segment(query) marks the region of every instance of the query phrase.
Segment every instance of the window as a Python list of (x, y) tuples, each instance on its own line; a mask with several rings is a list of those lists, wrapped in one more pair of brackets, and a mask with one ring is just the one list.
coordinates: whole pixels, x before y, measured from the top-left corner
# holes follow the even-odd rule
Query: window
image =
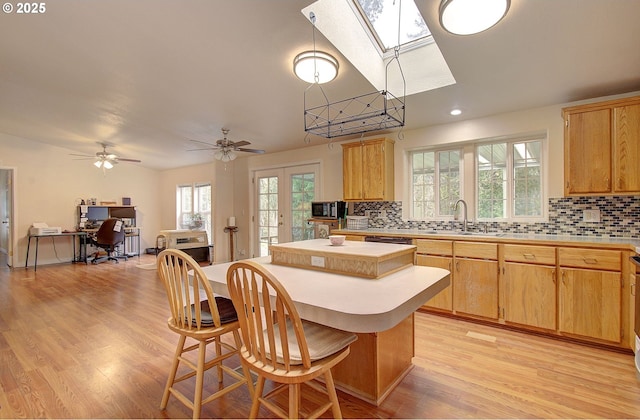
[(512, 219), (539, 218), (543, 216), (542, 150), (542, 139), (521, 141), (517, 140), (478, 145), (476, 150), (477, 162), (477, 213), (479, 219)]
[[(544, 187), (544, 167), (543, 162), (545, 134), (533, 134), (485, 142), (467, 143), (459, 149), (435, 149), (414, 151), (409, 154), (411, 165), (411, 193), (410, 218), (415, 220), (446, 219), (454, 216), (453, 205), (457, 199), (464, 198), (470, 205), (470, 217), (480, 220), (499, 220), (540, 221), (545, 215), (546, 193)], [(466, 178), (467, 191), (466, 197), (462, 189)], [(468, 159), (475, 156), (475, 164)], [(469, 191), (474, 184), (473, 191)], [(465, 155), (468, 161), (464, 162)]]
[(291, 175), (291, 218), (292, 240), (297, 241), (315, 238), (313, 225), (307, 222), (311, 217), (311, 204), (315, 195), (315, 172), (296, 174)]
[[(398, 1), (400, 0), (355, 0), (354, 3), (362, 16), (369, 30), (382, 52), (388, 51), (399, 45), (401, 46), (430, 37), (431, 34), (425, 22), (414, 1), (410, 0)], [(401, 14), (399, 18), (399, 10)]]
[(212, 219), (211, 210), (211, 185), (207, 183), (200, 183), (189, 185), (181, 185), (177, 187), (177, 220), (176, 225), (178, 229), (189, 229), (206, 230), (210, 242), (212, 241), (211, 230), (211, 223)]
[(462, 190), (461, 185), (462, 155), (461, 150), (426, 151), (416, 151), (411, 154), (412, 178), (412, 218), (421, 220), (453, 215), (453, 205), (457, 199), (461, 197)]

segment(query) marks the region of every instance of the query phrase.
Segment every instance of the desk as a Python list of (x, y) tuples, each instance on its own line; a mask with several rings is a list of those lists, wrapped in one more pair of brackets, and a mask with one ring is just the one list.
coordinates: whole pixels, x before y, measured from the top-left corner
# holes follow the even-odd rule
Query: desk
[[(357, 333), (359, 339), (351, 345), (350, 355), (332, 370), (337, 387), (359, 398), (376, 405), (380, 404), (412, 368), (412, 359), (414, 355), (414, 312), (427, 301), (448, 286), (450, 282), (450, 271), (433, 267), (413, 266), (377, 279), (370, 279), (271, 264), (271, 257), (261, 257), (253, 260), (261, 264), (279, 280), (288, 292), (297, 308), (301, 318), (339, 329)], [(215, 293), (228, 297), (226, 274), (230, 263), (202, 267)]]
[[(26, 255), (25, 268), (26, 270), (28, 267), (29, 254), (31, 239), (36, 238), (34, 266), (34, 271), (37, 271), (37, 264), (39, 240), (41, 238), (71, 237), (72, 237), (73, 249), (73, 263), (82, 261), (87, 262), (86, 247), (86, 239), (87, 235), (86, 232), (78, 231), (80, 232), (64, 232), (59, 234), (47, 235), (28, 235), (28, 243)], [(76, 256), (76, 237), (78, 237), (80, 241), (80, 255)]]

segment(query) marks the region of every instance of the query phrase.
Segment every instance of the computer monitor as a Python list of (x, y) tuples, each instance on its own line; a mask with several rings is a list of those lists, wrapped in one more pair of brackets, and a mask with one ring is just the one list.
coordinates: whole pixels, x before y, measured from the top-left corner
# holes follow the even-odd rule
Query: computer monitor
[(89, 206), (86, 218), (91, 221), (103, 221), (109, 218), (109, 207)]

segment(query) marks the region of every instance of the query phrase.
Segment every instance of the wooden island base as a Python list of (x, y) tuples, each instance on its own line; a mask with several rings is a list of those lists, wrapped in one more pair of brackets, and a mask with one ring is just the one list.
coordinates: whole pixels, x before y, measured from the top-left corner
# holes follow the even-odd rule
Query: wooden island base
[(414, 314), (411, 314), (397, 325), (389, 330), (373, 333), (357, 333), (358, 340), (351, 344), (351, 351), (345, 360), (332, 369), (332, 374), (337, 388), (356, 397), (375, 405), (379, 405), (410, 371), (413, 367), (412, 360), (415, 354), (414, 349)]

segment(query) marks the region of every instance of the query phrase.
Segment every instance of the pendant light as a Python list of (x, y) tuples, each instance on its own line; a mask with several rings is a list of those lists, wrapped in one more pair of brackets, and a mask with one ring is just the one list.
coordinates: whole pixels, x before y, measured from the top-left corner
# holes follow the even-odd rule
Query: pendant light
[(294, 58), (293, 69), (297, 77), (306, 82), (311, 83), (323, 84), (332, 81), (337, 77), (339, 65), (338, 60), (330, 54), (325, 52), (316, 50), (315, 35), (315, 26), (316, 18), (315, 14), (311, 11), (309, 18), (313, 26), (313, 50), (309, 51), (305, 51), (299, 54)]

